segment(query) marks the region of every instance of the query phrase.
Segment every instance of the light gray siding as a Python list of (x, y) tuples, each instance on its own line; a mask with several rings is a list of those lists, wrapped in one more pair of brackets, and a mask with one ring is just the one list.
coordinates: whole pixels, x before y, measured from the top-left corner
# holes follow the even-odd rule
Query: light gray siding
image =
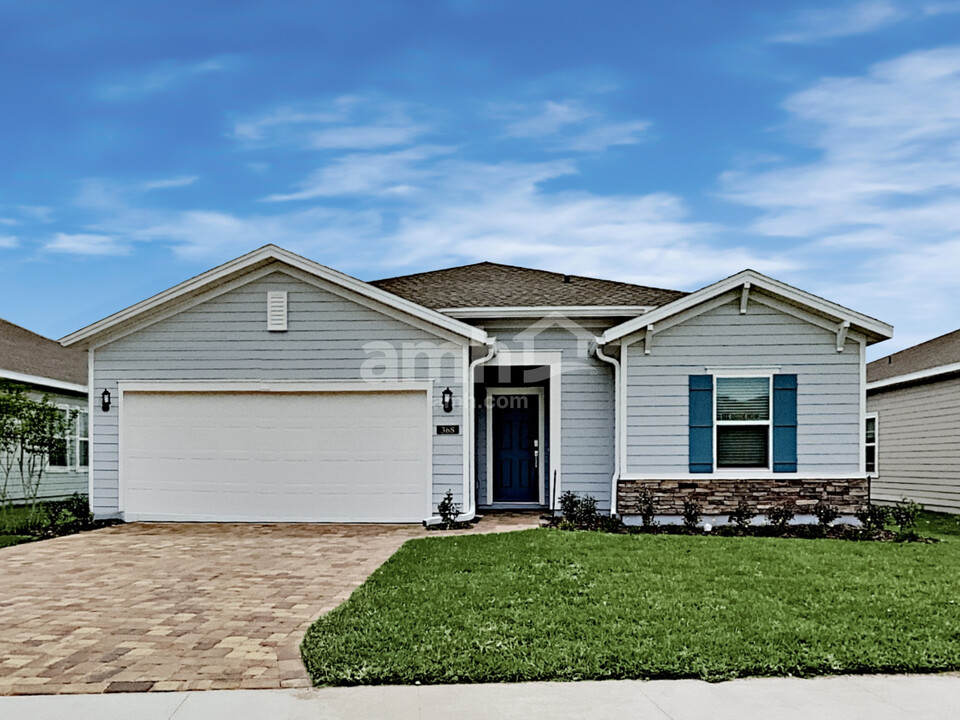
[[(598, 501), (598, 507), (609, 512), (611, 482), (614, 465), (614, 434), (615, 402), (612, 367), (590, 353), (591, 340), (613, 324), (594, 320), (582, 327), (565, 322), (566, 326), (540, 322), (534, 330), (530, 332), (531, 321), (511, 320), (484, 321), (478, 324), (492, 336), (496, 336), (499, 345), (515, 351), (525, 350), (529, 352), (555, 350), (562, 351), (561, 396), (561, 473), (561, 489), (594, 496)], [(477, 478), (480, 489), (486, 486), (486, 465), (485, 416), (481, 408), (478, 419), (477, 462)], [(556, 428), (549, 428), (551, 444)], [(549, 468), (548, 482), (552, 481), (553, 469)]]
[[(107, 388), (117, 397), (118, 381), (209, 380), (360, 380), (365, 366), (383, 379), (433, 380), (434, 384), (434, 419), (437, 424), (463, 424), (462, 347), (366, 306), (278, 271), (228, 292), (96, 349), (94, 389), (98, 393)], [(93, 447), (95, 513), (106, 514), (118, 512), (118, 411), (95, 412)], [(463, 475), (462, 435), (433, 435), (433, 502), (435, 506), (449, 488), (462, 501)], [(267, 291), (288, 291), (288, 332), (268, 332), (266, 320)], [(453, 413), (444, 413), (440, 404), (440, 392), (449, 385), (456, 399)]]
[(687, 473), (689, 468), (688, 447), (688, 376), (705, 373), (707, 367), (734, 366), (779, 366), (780, 373), (798, 374), (798, 473), (857, 473), (860, 467), (861, 439), (860, 357), (859, 343), (847, 338), (844, 353), (837, 353), (835, 333), (752, 300), (745, 315), (739, 313), (739, 293), (730, 295), (730, 302), (655, 334), (649, 356), (645, 354), (643, 340), (629, 345), (627, 369), (627, 473)]
[(867, 410), (878, 414), (877, 477), (871, 481), (871, 498), (882, 501), (898, 501), (905, 497), (920, 503), (931, 510), (960, 512), (960, 377), (904, 387), (883, 389), (868, 393)]
[[(66, 498), (75, 493), (86, 495), (88, 491), (88, 468), (79, 467), (75, 465), (68, 469), (53, 468), (45, 471), (40, 482), (38, 498), (42, 500)], [(18, 468), (15, 465), (7, 486), (7, 497), (14, 504), (22, 502), (25, 496)], [(49, 393), (49, 400), (56, 405), (87, 411), (87, 398), (74, 396)], [(39, 392), (30, 392), (30, 396), (37, 399), (45, 393)], [(0, 484), (4, 480), (0, 473)]]

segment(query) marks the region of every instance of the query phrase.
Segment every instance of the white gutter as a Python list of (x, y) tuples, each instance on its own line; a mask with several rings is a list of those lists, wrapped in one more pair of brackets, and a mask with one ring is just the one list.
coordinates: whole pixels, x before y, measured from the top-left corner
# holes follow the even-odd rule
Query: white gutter
[(26, 374), (5, 370), (0, 370), (0, 377), (18, 382), (36, 385), (79, 393), (86, 395), (88, 391), (87, 386), (54, 379)]
[[(488, 351), (486, 355), (475, 360), (470, 363), (465, 378), (464, 403), (465, 407), (464, 420), (464, 432), (468, 434), (468, 457), (467, 491), (464, 498), (467, 505), (457, 517), (456, 522), (468, 522), (476, 517), (476, 480), (475, 445), (476, 439), (473, 425), (475, 417), (474, 376), (476, 368), (494, 358), (497, 353), (496, 338), (492, 337), (487, 340)], [(443, 521), (439, 516), (433, 516), (422, 521), (425, 527), (437, 525)]]
[(617, 500), (618, 484), (620, 473), (620, 447), (621, 413), (620, 364), (616, 358), (604, 354), (597, 338), (595, 349), (595, 354), (599, 359), (612, 365), (614, 369), (615, 415), (614, 469), (611, 481), (611, 516), (615, 516), (617, 512)]
[(891, 386), (925, 379), (955, 372), (960, 372), (960, 363), (952, 363), (892, 377), (867, 383), (866, 388), (869, 391)]

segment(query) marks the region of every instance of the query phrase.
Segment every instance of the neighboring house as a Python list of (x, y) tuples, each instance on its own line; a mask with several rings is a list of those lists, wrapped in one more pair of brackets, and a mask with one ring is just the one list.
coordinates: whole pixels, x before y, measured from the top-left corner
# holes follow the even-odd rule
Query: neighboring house
[(869, 363), (867, 367), (867, 416), (865, 429), (868, 457), (868, 473), (872, 476), (871, 497), (879, 501), (898, 501), (905, 497), (933, 510), (960, 513), (960, 329)]
[[(64, 446), (64, 451), (53, 456), (41, 482), (38, 497), (46, 499), (63, 498), (75, 493), (87, 493), (89, 456), (87, 379), (88, 373), (87, 353), (82, 348), (64, 348), (58, 343), (4, 320), (0, 319), (0, 380), (18, 384), (27, 388), (31, 397), (37, 398), (46, 395), (66, 413), (74, 410), (78, 412), (73, 431)], [(15, 470), (8, 483), (8, 496), (15, 502), (24, 499), (19, 471)]]
[(111, 404), (91, 417), (93, 440), (92, 504), (97, 515), (152, 520), (415, 522), (430, 518), (448, 490), (468, 516), (488, 508), (556, 508), (562, 492), (590, 493), (604, 510), (635, 518), (640, 490), (651, 489), (665, 515), (679, 514), (685, 498), (695, 497), (709, 514), (726, 514), (743, 498), (763, 511), (774, 503), (793, 499), (810, 506), (822, 498), (850, 512), (867, 497), (863, 441), (865, 346), (892, 336), (891, 326), (748, 270), (691, 294), (496, 264), (484, 263), (366, 283), (269, 244), (63, 338), (62, 344), (89, 349), (92, 394), (110, 393)]

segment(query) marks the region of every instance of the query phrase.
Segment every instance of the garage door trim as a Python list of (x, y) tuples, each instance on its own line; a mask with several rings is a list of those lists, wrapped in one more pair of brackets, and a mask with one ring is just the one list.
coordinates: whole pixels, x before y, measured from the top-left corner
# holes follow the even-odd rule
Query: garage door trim
[(420, 392), (426, 394), (426, 430), (424, 440), (426, 467), (424, 519), (432, 515), (433, 475), (433, 437), (429, 430), (433, 424), (433, 382), (408, 380), (333, 380), (329, 381), (299, 380), (279, 381), (259, 380), (179, 381), (118, 381), (117, 413), (118, 443), (118, 509), (122, 515), (125, 511), (124, 454), (124, 433), (123, 410), (125, 393), (263, 393), (267, 394), (288, 393), (361, 393)]

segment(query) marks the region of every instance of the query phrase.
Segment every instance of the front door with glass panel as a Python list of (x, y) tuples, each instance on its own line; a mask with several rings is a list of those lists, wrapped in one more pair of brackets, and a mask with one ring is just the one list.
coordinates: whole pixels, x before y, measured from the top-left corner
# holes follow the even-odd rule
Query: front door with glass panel
[(490, 404), (492, 439), (492, 500), (496, 503), (538, 503), (540, 498), (539, 483), (541, 454), (540, 441), (540, 403), (538, 394), (499, 394), (494, 396)]

